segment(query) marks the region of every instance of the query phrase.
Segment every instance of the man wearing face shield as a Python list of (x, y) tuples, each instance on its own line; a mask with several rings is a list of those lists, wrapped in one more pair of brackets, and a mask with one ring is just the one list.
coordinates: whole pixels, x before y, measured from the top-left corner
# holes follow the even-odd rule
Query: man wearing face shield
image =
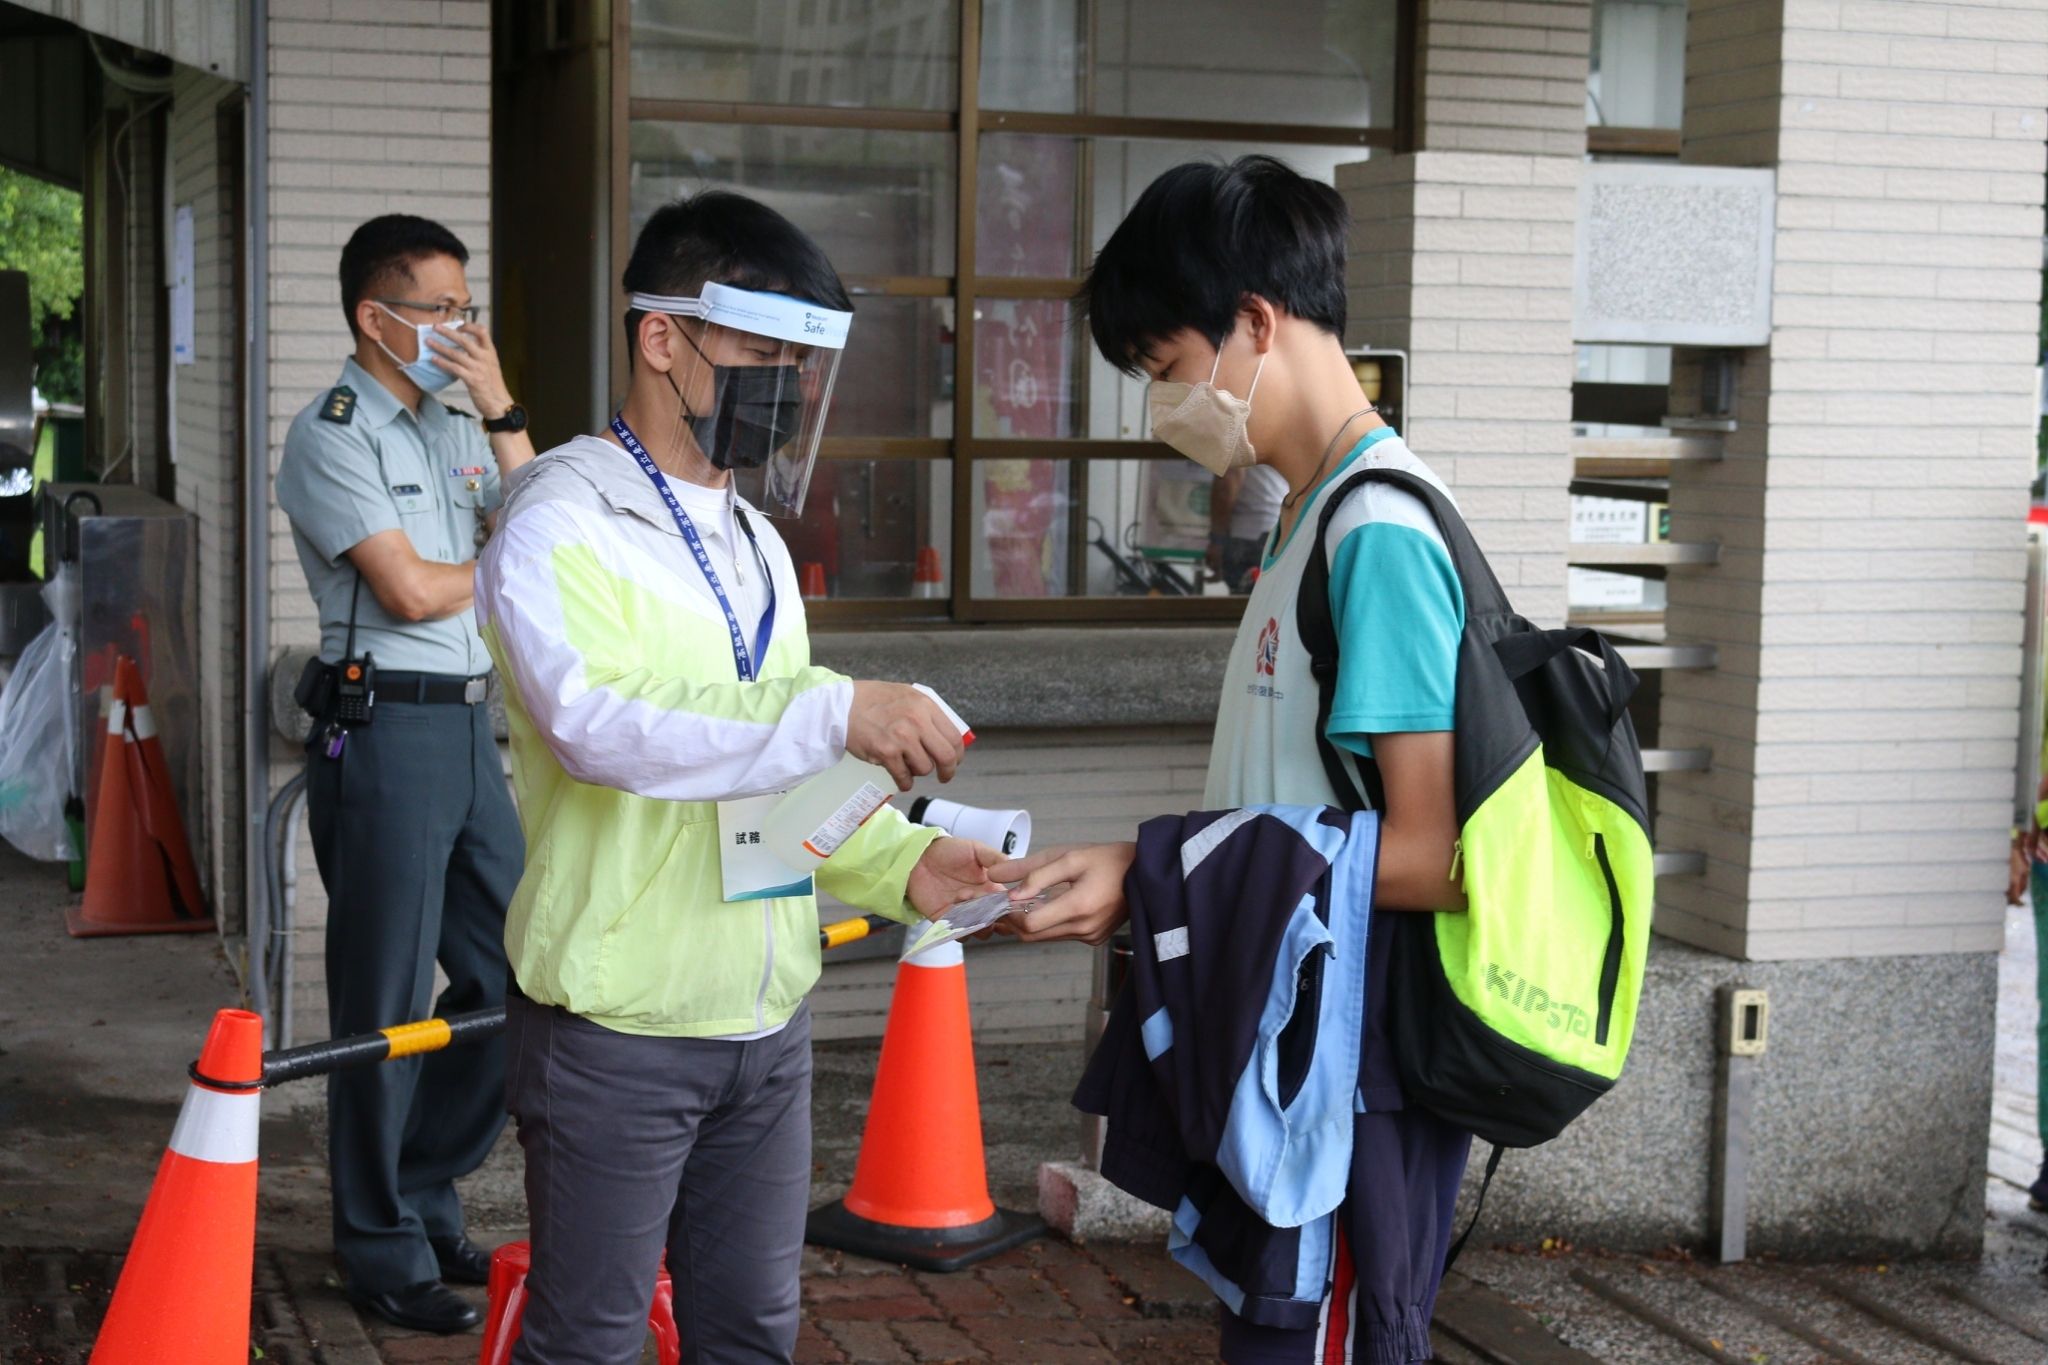
[[(500, 476), (528, 463), (534, 453), (465, 280), (466, 248), (442, 225), (395, 214), (364, 222), (341, 251), (341, 298), (356, 344), (334, 387), (296, 417), (286, 438), (276, 486), (321, 620), (322, 647), (298, 694), (313, 718), (306, 763), (310, 831), (327, 896), (326, 981), (332, 1037), (356, 1034), (440, 1013), (490, 1008), (502, 1002), (507, 973), (502, 944), (504, 915), (524, 853), (484, 700), (490, 662), (472, 614), (473, 559), (497, 504)], [(356, 1301), (388, 1320), (419, 1330), (454, 1332), (476, 1325), (478, 1313), (441, 1281), (484, 1284), (489, 1258), (467, 1240), (453, 1181), (480, 1166), (502, 1129), (502, 1045), (495, 1043), (333, 1074), (328, 1085), (334, 1250)], [(476, 415), (439, 399), (460, 380)], [(437, 960), (450, 982), (436, 1007), (432, 994)], [(361, 708), (347, 709), (342, 683), (361, 692)]]
[[(792, 562), (769, 517), (799, 514), (853, 314), (842, 284), (817, 245), (775, 211), (738, 195), (710, 191), (658, 210), (643, 229), (624, 274), (632, 375), (625, 403), (606, 431), (550, 450), (513, 481), (499, 532), (478, 562), (477, 599), (485, 638), (508, 683), (515, 781), (531, 854), (506, 925), (515, 986), (508, 1004), (508, 1101), (526, 1155), (532, 1254), (520, 1365), (637, 1361), (657, 1272), (665, 1253), (682, 1337), (707, 1361), (787, 1361), (798, 1329), (797, 1277), (810, 1177), (810, 1024), (804, 998), (820, 972), (816, 905), (809, 878), (728, 900), (720, 821), (853, 755), (887, 768), (903, 789), (924, 773), (949, 778), (963, 751), (959, 733), (930, 699), (906, 685), (852, 680), (810, 664), (804, 610)], [(858, 907), (908, 922), (989, 890), (994, 850), (914, 826), (885, 806), (817, 869), (816, 885)]]

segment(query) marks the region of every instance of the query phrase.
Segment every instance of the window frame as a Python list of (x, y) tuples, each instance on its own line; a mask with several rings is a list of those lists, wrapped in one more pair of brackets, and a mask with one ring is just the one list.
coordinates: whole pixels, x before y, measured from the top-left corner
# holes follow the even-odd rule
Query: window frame
[[(610, 240), (613, 280), (630, 254), (630, 129), (636, 121), (944, 133), (954, 137), (955, 275), (844, 276), (849, 292), (857, 297), (951, 299), (954, 310), (954, 393), (975, 392), (975, 305), (978, 299), (1070, 299), (1081, 289), (1081, 278), (980, 276), (976, 258), (981, 140), (983, 133), (1072, 137), (1083, 142), (1100, 137), (1357, 148), (1399, 153), (1419, 146), (1420, 96), (1416, 54), (1421, 0), (1396, 0), (1394, 124), (1376, 128), (985, 109), (980, 104), (982, 0), (957, 0), (958, 44), (954, 110), (868, 108), (634, 97), (631, 90), (631, 0), (612, 0), (610, 80)], [(1211, 624), (1237, 621), (1246, 600), (1241, 596), (1170, 598), (1078, 595), (1040, 598), (982, 597), (972, 592), (976, 528), (972, 514), (976, 465), (982, 460), (1028, 458), (1066, 461), (1178, 459), (1170, 447), (1152, 440), (987, 437), (974, 434), (974, 403), (956, 400), (949, 437), (823, 437), (819, 460), (952, 459), (950, 589), (945, 597), (924, 599), (849, 598), (812, 600), (805, 607), (813, 622), (830, 627), (876, 624), (964, 627), (985, 624)], [(609, 346), (613, 392), (623, 392), (628, 371), (623, 334), (613, 324)], [(1085, 504), (1074, 506), (1068, 540), (1074, 570), (1086, 564)], [(603, 316), (615, 320), (625, 305), (614, 284), (615, 297)]]

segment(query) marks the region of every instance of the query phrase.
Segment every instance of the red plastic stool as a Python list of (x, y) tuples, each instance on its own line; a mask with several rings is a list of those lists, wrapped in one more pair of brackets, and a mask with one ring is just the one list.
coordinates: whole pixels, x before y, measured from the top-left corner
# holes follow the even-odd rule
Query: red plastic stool
[[(517, 1240), (499, 1247), (493, 1254), (488, 1290), (489, 1298), (479, 1365), (509, 1365), (513, 1348), (520, 1334), (526, 1297), (525, 1284), (530, 1267), (530, 1244)], [(656, 1338), (659, 1365), (680, 1365), (680, 1336), (673, 1317), (673, 1284), (664, 1264), (660, 1269), (647, 1323)]]

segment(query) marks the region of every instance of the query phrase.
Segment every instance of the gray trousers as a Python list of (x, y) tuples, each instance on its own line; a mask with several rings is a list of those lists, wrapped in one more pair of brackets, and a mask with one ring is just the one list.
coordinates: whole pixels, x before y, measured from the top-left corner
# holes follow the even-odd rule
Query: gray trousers
[(686, 1365), (789, 1361), (798, 1331), (798, 1277), (808, 1203), (811, 1154), (811, 1027), (807, 1005), (776, 1035), (747, 1043), (625, 1035), (564, 1011), (514, 996), (508, 1003), (508, 1102), (525, 1155), (532, 1255), (526, 1313), (513, 1365), (632, 1365), (640, 1359), (658, 1267), (665, 1251)]
[[(308, 744), (308, 811), (312, 841), (329, 901), (326, 966), (331, 1035), (337, 1038), (439, 1014), (492, 1008), (504, 999), (508, 973), (503, 939), (506, 908), (524, 865), (523, 841), (485, 707), (378, 700), (374, 724), (351, 734), (340, 757), (328, 760), (316, 734)], [(453, 1181), (482, 1165), (504, 1125), (502, 1041), (490, 1039), (411, 1059), (340, 1069), (329, 1076), (329, 1148), (335, 1254), (355, 1291), (374, 1295), (440, 1276), (428, 1238), (460, 1235), (464, 1219)], [(450, 981), (437, 1003), (432, 995), (437, 959)]]

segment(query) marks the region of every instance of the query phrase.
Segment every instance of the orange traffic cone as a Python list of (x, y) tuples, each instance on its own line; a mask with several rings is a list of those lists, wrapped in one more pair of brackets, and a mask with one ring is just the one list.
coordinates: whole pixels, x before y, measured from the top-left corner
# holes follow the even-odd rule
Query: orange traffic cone
[(913, 597), (919, 599), (939, 598), (945, 596), (943, 571), (938, 551), (935, 546), (927, 545), (920, 548), (913, 576)]
[(87, 866), (84, 902), (66, 912), (67, 927), (72, 937), (200, 930), (214, 927), (205, 908), (183, 823), (171, 788), (167, 764), (140, 676), (125, 655), (118, 660)]
[(854, 1180), (846, 1198), (812, 1211), (807, 1222), (808, 1242), (930, 1271), (954, 1271), (1044, 1234), (1046, 1227), (1038, 1218), (995, 1207), (988, 1191), (963, 954), (959, 943), (934, 948), (900, 963)]
[(262, 1069), (262, 1020), (254, 1013), (223, 1008), (215, 1016), (164, 1157), (160, 1164), (91, 1357), (91, 1365), (139, 1365), (140, 1361), (182, 1365), (246, 1365), (250, 1357), (250, 1317), (256, 1211), (258, 1126)]
[(806, 598), (825, 598), (828, 592), (824, 564), (817, 562), (806, 562), (801, 566), (800, 579), (800, 594)]

